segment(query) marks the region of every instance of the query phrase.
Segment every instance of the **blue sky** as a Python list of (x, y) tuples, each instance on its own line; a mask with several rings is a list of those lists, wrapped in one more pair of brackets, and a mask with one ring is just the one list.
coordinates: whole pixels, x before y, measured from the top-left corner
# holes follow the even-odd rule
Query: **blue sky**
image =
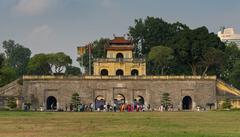
[[(0, 41), (11, 39), (31, 49), (33, 54), (40, 53), (58, 52), (62, 51), (70, 55), (74, 61), (74, 65), (77, 65), (76, 61), (76, 47), (83, 45), (91, 41), (104, 37), (112, 38), (113, 34), (122, 35), (128, 32), (128, 27), (134, 24), (134, 19), (150, 16), (160, 17), (169, 22), (174, 22), (179, 21), (186, 24), (192, 28), (203, 26), (208, 27), (210, 31), (217, 33), (220, 26), (233, 27), (239, 31), (240, 29), (240, 0), (0, 0)], [(0, 48), (1, 52), (4, 49)]]

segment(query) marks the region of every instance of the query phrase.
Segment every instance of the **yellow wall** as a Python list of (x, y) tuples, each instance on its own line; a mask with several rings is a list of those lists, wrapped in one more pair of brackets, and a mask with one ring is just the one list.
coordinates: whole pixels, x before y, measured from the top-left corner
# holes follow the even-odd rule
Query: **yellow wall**
[(122, 53), (125, 59), (126, 58), (132, 58), (133, 56), (132, 55), (132, 51), (107, 51), (107, 58), (116, 58), (116, 56), (118, 53)]
[[(234, 99), (232, 100), (231, 101), (231, 106), (232, 104), (231, 108), (240, 108), (240, 99)], [(222, 108), (222, 104), (225, 102), (222, 100), (221, 101), (220, 100), (218, 104), (220, 108)]]
[[(134, 69), (138, 70), (138, 75), (141, 76), (146, 75), (146, 65), (145, 61), (136, 59), (133, 59), (132, 50), (123, 50), (119, 49), (118, 51), (114, 50), (108, 50), (107, 53), (107, 58), (105, 59), (96, 60), (93, 64), (94, 70), (94, 75), (101, 75), (101, 70), (105, 69), (108, 70), (108, 75), (110, 76), (114, 76), (116, 75), (116, 71), (119, 69), (123, 70), (124, 74), (122, 75), (126, 76), (130, 76), (131, 75), (131, 71)], [(118, 53), (122, 53), (123, 55), (123, 59), (121, 60), (116, 60), (116, 56)]]
[(146, 64), (145, 62), (141, 63), (125, 62), (94, 62), (94, 75), (99, 75), (101, 74), (101, 70), (103, 69), (107, 69), (108, 71), (108, 75), (114, 76), (115, 74), (116, 76), (116, 72), (118, 69), (122, 69), (124, 72), (124, 76), (128, 76), (131, 75), (131, 72), (133, 69), (137, 69), (140, 76), (141, 75), (146, 75)]

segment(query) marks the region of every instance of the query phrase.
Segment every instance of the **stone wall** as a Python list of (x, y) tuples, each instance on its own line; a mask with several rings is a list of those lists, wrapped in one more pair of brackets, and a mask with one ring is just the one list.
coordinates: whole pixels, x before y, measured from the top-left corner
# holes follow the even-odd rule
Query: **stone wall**
[(85, 104), (95, 103), (96, 97), (101, 96), (105, 99), (107, 103), (112, 104), (114, 99), (119, 93), (125, 97), (125, 103), (132, 103), (134, 99), (140, 96), (144, 98), (145, 105), (150, 104), (152, 108), (158, 109), (161, 103), (162, 94), (166, 92), (170, 94), (171, 101), (173, 105), (174, 109), (182, 109), (182, 104), (183, 98), (187, 96), (191, 97), (192, 101), (192, 108), (194, 109), (199, 106), (207, 108), (206, 103), (216, 103), (216, 78), (188, 77), (181, 76), (175, 77), (131, 77), (128, 78), (124, 77), (92, 77), (90, 76), (82, 78), (83, 77), (54, 77), (50, 76), (44, 77), (33, 77), (25, 76), (23, 84), (23, 91), (24, 101), (30, 101), (33, 108), (39, 108), (42, 104), (46, 109), (47, 98), (51, 96), (55, 97), (57, 100), (57, 108), (64, 108), (66, 104), (70, 104), (72, 94), (76, 92), (80, 95), (81, 102)]

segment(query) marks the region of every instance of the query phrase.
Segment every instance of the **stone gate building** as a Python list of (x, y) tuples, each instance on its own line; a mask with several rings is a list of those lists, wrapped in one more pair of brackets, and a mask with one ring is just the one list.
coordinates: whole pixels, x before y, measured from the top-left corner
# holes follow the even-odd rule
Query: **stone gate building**
[(107, 49), (107, 58), (99, 59), (94, 59), (94, 76), (88, 76), (23, 76), (23, 85), (19, 85), (16, 81), (4, 87), (0, 88), (0, 106), (4, 106), (6, 102), (4, 99), (10, 96), (16, 97), (19, 108), (25, 103), (30, 103), (32, 109), (38, 109), (42, 107), (49, 109), (53, 108), (58, 109), (63, 109), (71, 103), (71, 98), (74, 93), (79, 93), (81, 103), (88, 105), (92, 103), (97, 108), (105, 104), (115, 105), (126, 104), (131, 104), (150, 105), (152, 109), (158, 109), (161, 104), (163, 93), (169, 93), (172, 105), (174, 110), (194, 110), (198, 107), (200, 107), (208, 109), (211, 103), (215, 109), (220, 107), (223, 100), (227, 97), (231, 100), (233, 107), (240, 108), (240, 94), (239, 90), (232, 87), (222, 81), (219, 80), (214, 76), (146, 76), (146, 64), (144, 59), (139, 59), (133, 58), (132, 52), (133, 48), (131, 41), (126, 40), (122, 37), (116, 37), (115, 39), (111, 40)]

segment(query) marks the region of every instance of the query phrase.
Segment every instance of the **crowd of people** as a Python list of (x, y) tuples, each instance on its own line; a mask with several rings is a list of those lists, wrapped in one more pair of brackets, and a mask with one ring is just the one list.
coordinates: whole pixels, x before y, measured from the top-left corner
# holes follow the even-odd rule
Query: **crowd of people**
[[(65, 104), (65, 108), (57, 108), (57, 106), (51, 105), (51, 107), (46, 110), (43, 108), (45, 107), (40, 107), (40, 109), (34, 109), (34, 111), (58, 111), (75, 112), (94, 112), (92, 111), (99, 112), (137, 112), (154, 111), (174, 111), (172, 105), (167, 106), (167, 107), (161, 104), (158, 109), (151, 108), (149, 103), (148, 105), (137, 103), (127, 104), (129, 103), (115, 103), (112, 105), (111, 105), (108, 103), (96, 104), (92, 103), (88, 104), (81, 104), (81, 103), (76, 105), (72, 104)], [(30, 111), (30, 106), (29, 104), (25, 104), (23, 108), (26, 111)]]
[(75, 106), (72, 104), (69, 105), (69, 108), (67, 104), (65, 106), (65, 110), (60, 109), (62, 110), (61, 111), (81, 112), (91, 112), (95, 111), (100, 112), (138, 112), (151, 111), (150, 105), (138, 104), (129, 104), (125, 103), (117, 104), (114, 103), (113, 105), (108, 104), (104, 104), (96, 106), (95, 107), (93, 103), (89, 103), (91, 104), (80, 104), (76, 106)]

